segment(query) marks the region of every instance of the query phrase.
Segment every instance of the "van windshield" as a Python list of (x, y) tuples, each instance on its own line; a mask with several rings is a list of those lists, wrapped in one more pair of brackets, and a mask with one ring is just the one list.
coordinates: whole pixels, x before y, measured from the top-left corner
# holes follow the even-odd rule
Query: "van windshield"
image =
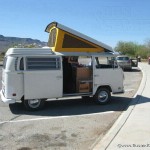
[(4, 57), (3, 63), (3, 67), (5, 70), (6, 67), (7, 57)]
[(15, 71), (15, 67), (16, 63), (15, 65), (17, 58), (18, 57), (10, 56), (6, 56), (3, 61), (3, 69), (8, 70)]

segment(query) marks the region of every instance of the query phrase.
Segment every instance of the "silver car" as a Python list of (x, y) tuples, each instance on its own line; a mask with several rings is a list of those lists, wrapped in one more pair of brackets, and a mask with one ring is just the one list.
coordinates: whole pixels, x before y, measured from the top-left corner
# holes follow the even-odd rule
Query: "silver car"
[(132, 64), (131, 59), (127, 56), (117, 56), (116, 59), (118, 65), (124, 70), (131, 70), (132, 68)]

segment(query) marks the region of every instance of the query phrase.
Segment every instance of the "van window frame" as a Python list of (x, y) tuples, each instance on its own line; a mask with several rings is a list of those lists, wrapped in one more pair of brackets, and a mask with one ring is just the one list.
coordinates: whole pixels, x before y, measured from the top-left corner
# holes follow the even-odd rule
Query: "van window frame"
[[(17, 68), (14, 70), (19, 71), (25, 71), (25, 64), (24, 57), (16, 57), (17, 61)], [(22, 59), (23, 61), (23, 69), (20, 69), (21, 61)]]
[(95, 68), (98, 69), (113, 69), (118, 68), (118, 66), (115, 62), (114, 64), (109, 64), (108, 59), (108, 57), (105, 57), (95, 56), (95, 61), (96, 59), (95, 64)]
[[(25, 69), (24, 61), (24, 57), (21, 57), (19, 61), (19, 69), (20, 71), (24, 71)], [(22, 69), (20, 68), (23, 67)], [(22, 63), (22, 64), (21, 65), (21, 63)]]
[[(62, 67), (61, 58), (60, 56), (26, 56), (25, 61), (25, 67), (26, 71), (48, 71), (61, 70)], [(55, 62), (60, 63), (58, 65), (60, 66), (57, 68), (41, 69), (29, 69), (28, 66), (28, 58), (52, 58), (59, 59), (59, 60)]]

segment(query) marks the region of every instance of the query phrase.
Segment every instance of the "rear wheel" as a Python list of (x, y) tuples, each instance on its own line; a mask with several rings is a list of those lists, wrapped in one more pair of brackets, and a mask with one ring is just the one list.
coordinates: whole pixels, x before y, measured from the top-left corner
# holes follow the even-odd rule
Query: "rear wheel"
[(102, 105), (108, 103), (110, 101), (111, 93), (110, 95), (110, 90), (107, 88), (100, 88), (96, 93), (94, 97), (95, 102)]
[(36, 110), (39, 110), (43, 108), (45, 103), (45, 100), (39, 99), (32, 99), (30, 100), (24, 100), (23, 103), (26, 109), (29, 110), (34, 110), (32, 111)]

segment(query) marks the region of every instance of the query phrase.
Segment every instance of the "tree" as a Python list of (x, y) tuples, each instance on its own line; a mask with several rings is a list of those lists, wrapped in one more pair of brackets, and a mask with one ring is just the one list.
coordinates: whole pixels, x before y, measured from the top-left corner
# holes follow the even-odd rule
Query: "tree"
[(150, 39), (146, 39), (145, 42), (145, 46), (150, 49)]
[(129, 55), (130, 56), (135, 57), (137, 49), (138, 50), (139, 49), (138, 44), (137, 44), (133, 42), (127, 42), (119, 41), (117, 44), (117, 46), (115, 48), (116, 51), (121, 53), (125, 55)]

